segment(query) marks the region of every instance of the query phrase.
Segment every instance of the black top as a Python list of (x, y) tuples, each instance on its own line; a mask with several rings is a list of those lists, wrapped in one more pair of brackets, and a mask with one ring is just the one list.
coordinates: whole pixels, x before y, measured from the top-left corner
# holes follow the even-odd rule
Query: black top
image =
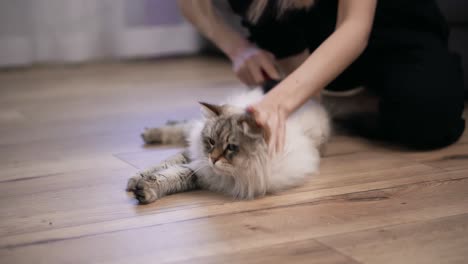
[[(438, 36), (443, 42), (447, 42), (449, 32), (447, 24), (435, 1), (436, 0), (378, 0), (373, 29), (371, 36), (371, 41), (377, 40), (383, 35), (392, 34), (392, 31), (398, 31), (399, 41), (405, 38), (405, 33), (410, 35), (416, 32), (429, 32)], [(291, 21), (296, 25), (300, 25), (312, 33), (329, 35), (334, 29), (336, 20), (338, 4), (338, 0), (317, 0), (313, 6), (307, 10), (289, 10), (279, 19), (286, 22)], [(276, 0), (270, 0), (258, 23), (254, 25), (244, 19), (243, 24), (248, 27), (257, 26), (261, 27), (263, 24), (267, 24), (276, 19), (275, 10)], [(251, 0), (229, 0), (232, 10), (237, 14), (245, 18)]]

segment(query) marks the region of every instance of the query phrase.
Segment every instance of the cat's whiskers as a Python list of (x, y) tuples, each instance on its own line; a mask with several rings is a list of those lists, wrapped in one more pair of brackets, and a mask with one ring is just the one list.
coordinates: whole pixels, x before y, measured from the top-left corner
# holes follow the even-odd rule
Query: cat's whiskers
[(200, 167), (195, 170), (193, 170), (191, 174), (188, 175), (188, 177), (190, 177), (197, 173), (199, 171), (209, 166), (210, 165), (205, 165), (201, 167)]

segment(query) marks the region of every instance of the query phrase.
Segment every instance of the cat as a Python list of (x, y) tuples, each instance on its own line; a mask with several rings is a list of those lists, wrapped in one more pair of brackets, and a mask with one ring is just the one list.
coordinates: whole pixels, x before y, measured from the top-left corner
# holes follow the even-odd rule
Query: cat
[(251, 199), (297, 186), (304, 182), (308, 176), (317, 172), (320, 158), (320, 150), (325, 146), (331, 131), (329, 118), (325, 109), (317, 102), (312, 100), (287, 119), (286, 126), (285, 146), (282, 152), (269, 155), (262, 128), (257, 125), (253, 117), (245, 111), (246, 107), (261, 100), (263, 93), (258, 89), (239, 94), (227, 100), (225, 104), (219, 105), (201, 103), (204, 119), (180, 123), (174, 122), (162, 127), (145, 130), (141, 137), (146, 143), (169, 144), (188, 143), (188, 147), (182, 152), (154, 167), (138, 173), (128, 180), (127, 190), (134, 193), (139, 202), (144, 204), (153, 202), (166, 195), (200, 188), (226, 194), (238, 199)]

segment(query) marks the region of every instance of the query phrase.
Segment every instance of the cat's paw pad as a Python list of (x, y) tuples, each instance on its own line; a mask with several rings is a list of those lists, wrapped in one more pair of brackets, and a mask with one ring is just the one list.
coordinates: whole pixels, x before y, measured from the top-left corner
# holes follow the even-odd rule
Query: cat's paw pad
[(136, 183), (134, 193), (136, 198), (139, 202), (143, 204), (147, 204), (156, 201), (158, 197), (155, 189), (154, 186), (143, 179), (141, 179)]
[(155, 144), (162, 143), (163, 141), (163, 134), (161, 129), (157, 128), (147, 128), (141, 135), (142, 138), (145, 143), (150, 144)]

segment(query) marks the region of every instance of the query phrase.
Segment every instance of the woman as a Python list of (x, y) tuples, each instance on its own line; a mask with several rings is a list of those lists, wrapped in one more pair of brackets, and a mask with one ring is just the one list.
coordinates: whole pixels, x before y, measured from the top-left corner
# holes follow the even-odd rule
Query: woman
[(267, 79), (280, 79), (276, 64), (288, 75), (266, 95), (263, 100), (249, 109), (255, 116), (257, 122), (265, 128), (270, 148), (277, 151), (283, 148), (285, 130), (284, 123), (288, 116), (312, 97), (318, 96), (323, 89), (330, 91), (349, 91), (356, 86), (363, 85), (380, 95), (378, 134), (380, 138), (415, 148), (429, 149), (443, 147), (456, 142), (464, 130), (465, 124), (462, 115), (464, 104), (462, 72), (459, 58), (448, 50), (448, 27), (434, 0), (278, 0), (274, 1), (260, 0), (229, 0), (232, 10), (243, 18), (243, 25), (249, 30), (250, 36), (248, 40), (225, 24), (214, 9), (210, 0), (178, 0), (183, 13), (203, 34), (217, 45), (233, 62), (233, 68), (240, 80), (248, 85), (262, 85)]

